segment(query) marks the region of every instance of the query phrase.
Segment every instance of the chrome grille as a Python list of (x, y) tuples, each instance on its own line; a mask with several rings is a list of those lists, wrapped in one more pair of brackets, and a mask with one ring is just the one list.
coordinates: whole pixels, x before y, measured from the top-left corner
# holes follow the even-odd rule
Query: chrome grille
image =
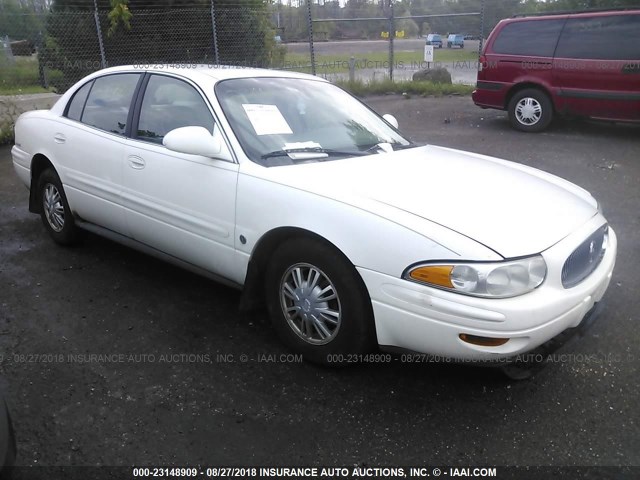
[(563, 267), (561, 276), (563, 287), (568, 288), (576, 286), (590, 275), (597, 267), (601, 261), (606, 251), (608, 236), (608, 226), (604, 225), (585, 240), (581, 245), (577, 247), (567, 259)]

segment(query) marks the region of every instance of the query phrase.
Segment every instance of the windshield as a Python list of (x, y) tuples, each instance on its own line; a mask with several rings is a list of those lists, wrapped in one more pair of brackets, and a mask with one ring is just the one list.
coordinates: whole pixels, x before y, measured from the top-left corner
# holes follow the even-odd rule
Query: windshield
[(308, 161), (322, 161), (358, 155), (372, 154), (412, 146), (410, 142), (366, 106), (346, 92), (332, 84), (313, 80), (286, 78), (262, 78), (225, 79), (216, 85), (215, 91), (224, 113), (245, 153), (252, 160), (266, 166), (297, 163), (301, 160)]

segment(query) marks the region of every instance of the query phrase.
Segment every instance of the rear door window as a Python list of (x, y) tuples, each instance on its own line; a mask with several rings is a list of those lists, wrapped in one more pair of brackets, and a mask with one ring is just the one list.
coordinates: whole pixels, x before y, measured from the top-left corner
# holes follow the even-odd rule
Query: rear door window
[(640, 60), (640, 15), (612, 15), (584, 18), (569, 18), (560, 39), (556, 53), (556, 57), (578, 59), (629, 60)]
[(131, 102), (140, 74), (115, 74), (102, 77), (96, 79), (87, 99), (81, 118), (81, 122), (115, 134), (124, 135)]
[(493, 45), (493, 52), (500, 54), (546, 57), (552, 57), (557, 44), (559, 36), (566, 19), (554, 19), (552, 20), (533, 20), (516, 22), (510, 23), (501, 29)]

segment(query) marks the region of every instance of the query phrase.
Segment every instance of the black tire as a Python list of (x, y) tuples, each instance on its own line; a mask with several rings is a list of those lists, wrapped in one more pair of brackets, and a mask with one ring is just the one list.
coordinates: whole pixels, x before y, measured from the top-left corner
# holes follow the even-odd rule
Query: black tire
[(77, 238), (77, 228), (62, 185), (60, 179), (55, 171), (51, 167), (42, 172), (37, 183), (37, 196), (40, 207), (40, 211), (42, 222), (51, 237), (56, 242), (62, 245), (69, 245), (74, 243)]
[(527, 361), (520, 360), (508, 363), (500, 367), (501, 373), (511, 380), (518, 381), (527, 380), (531, 378), (546, 367), (547, 363), (545, 359), (540, 359), (535, 357)]
[(3, 462), (0, 466), (0, 480), (10, 480), (12, 477), (12, 468), (15, 464), (17, 453), (15, 434), (11, 417), (5, 404), (4, 406), (6, 418), (7, 428), (7, 448)]
[[(371, 301), (363, 281), (352, 264), (340, 252), (319, 240), (308, 238), (296, 238), (284, 242), (274, 253), (267, 268), (265, 289), (267, 306), (274, 327), (281, 339), (294, 351), (302, 354), (304, 359), (318, 364), (336, 366), (347, 363), (347, 355), (368, 353), (377, 346)], [(291, 294), (285, 294), (286, 285), (295, 286), (296, 268), (302, 280), (300, 287), (295, 289), (296, 300)], [(316, 286), (310, 290), (305, 290), (309, 283)], [(291, 311), (290, 316), (284, 312), (287, 308)], [(331, 300), (332, 290), (337, 298)], [(312, 281), (316, 276), (318, 271), (317, 283)]]
[(508, 105), (508, 113), (511, 124), (515, 129), (525, 132), (536, 133), (545, 130), (549, 125), (553, 119), (554, 112), (552, 103), (548, 95), (539, 89), (531, 88), (519, 91), (512, 97)]

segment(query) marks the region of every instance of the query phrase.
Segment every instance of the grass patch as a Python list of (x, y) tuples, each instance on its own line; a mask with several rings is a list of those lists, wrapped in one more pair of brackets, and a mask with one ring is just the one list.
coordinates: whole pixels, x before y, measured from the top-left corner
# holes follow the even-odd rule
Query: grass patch
[(468, 95), (472, 93), (474, 87), (469, 85), (424, 82), (404, 81), (395, 82), (387, 79), (380, 81), (373, 80), (368, 82), (357, 80), (351, 82), (347, 80), (339, 80), (333, 83), (335, 83), (353, 94), (357, 96), (361, 96), (391, 93), (422, 96)]
[[(343, 73), (349, 71), (350, 54), (341, 54), (339, 55), (316, 55), (316, 73), (321, 74)], [(477, 61), (478, 55), (476, 51), (455, 49), (439, 49), (435, 51), (435, 63), (468, 62)], [(356, 61), (356, 69), (389, 69), (388, 51), (365, 54), (353, 55)], [(396, 51), (394, 55), (394, 69), (402, 69), (407, 68), (415, 70), (424, 68), (423, 55), (422, 51), (409, 52), (405, 51)], [(284, 58), (283, 68), (310, 74), (310, 58), (308, 54), (301, 54), (287, 53)]]
[(5, 88), (0, 87), (0, 95), (12, 96), (13, 95), (33, 94), (42, 93), (49, 93), (54, 91), (52, 88), (46, 89), (38, 85), (39, 86), (29, 86)]
[(11, 95), (31, 93), (41, 93), (51, 91), (41, 87), (40, 82), (38, 66), (38, 60), (34, 57), (15, 57), (14, 63), (2, 57), (0, 57), (0, 95)]
[(0, 99), (0, 145), (13, 143), (14, 139), (14, 125), (19, 113), (17, 106), (10, 100), (4, 99)]

